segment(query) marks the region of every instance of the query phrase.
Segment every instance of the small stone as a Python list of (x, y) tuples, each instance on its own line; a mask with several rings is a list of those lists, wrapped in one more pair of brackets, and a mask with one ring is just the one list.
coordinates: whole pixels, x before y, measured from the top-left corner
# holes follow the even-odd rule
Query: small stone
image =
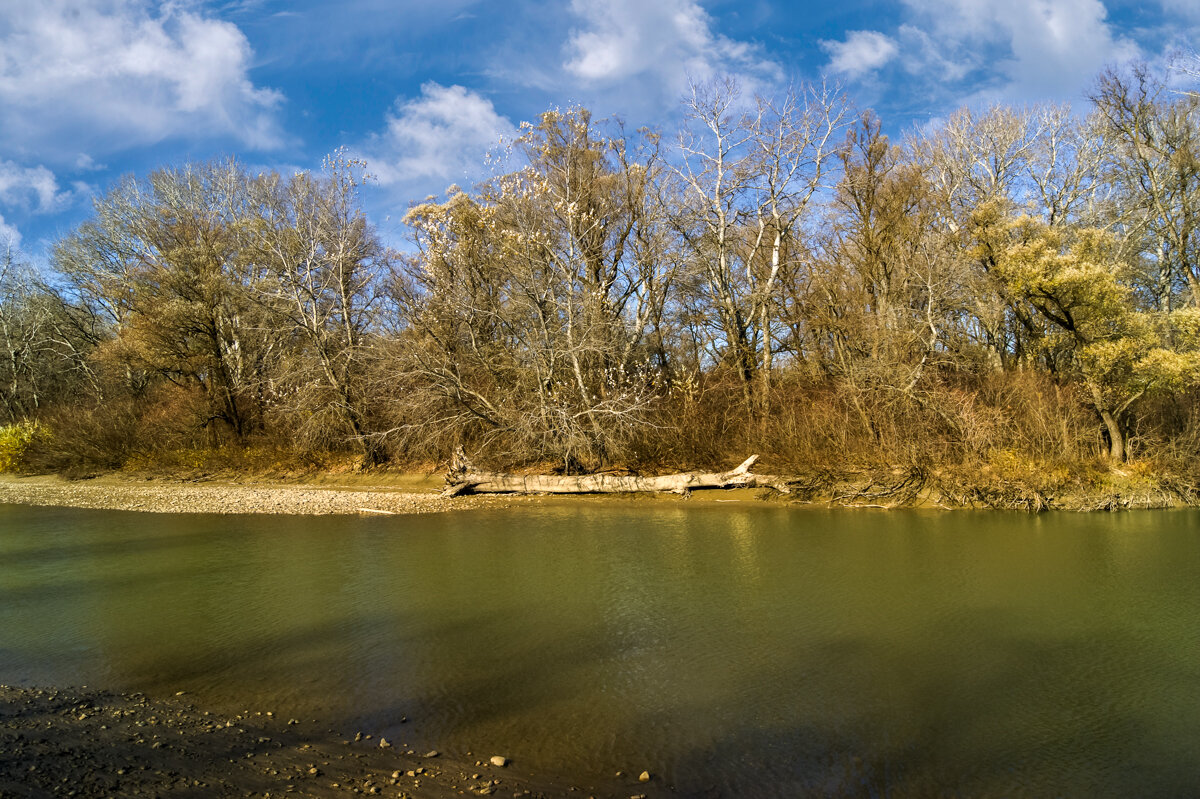
[(509, 761), (506, 757), (497, 755), (490, 758), (490, 762), (493, 766), (502, 767), (506, 767)]
[(361, 732), (357, 732), (354, 737), (354, 742), (361, 742), (363, 739), (363, 735)]
[(322, 771), (321, 773), (320, 769), (315, 766), (313, 766), (308, 769), (308, 774), (311, 776), (321, 776)]
[(385, 738), (381, 738), (379, 742), (380, 748), (389, 748), (393, 745)]
[(402, 776), (402, 772), (398, 770), (392, 772), (391, 777), (393, 779), (398, 779)]
[(639, 776), (639, 781), (644, 783), (645, 782), (649, 782), (651, 779), (651, 774), (647, 771), (643, 771)]
[(435, 750), (431, 750), (424, 755), (425, 758), (435, 758), (439, 756), (439, 752)]

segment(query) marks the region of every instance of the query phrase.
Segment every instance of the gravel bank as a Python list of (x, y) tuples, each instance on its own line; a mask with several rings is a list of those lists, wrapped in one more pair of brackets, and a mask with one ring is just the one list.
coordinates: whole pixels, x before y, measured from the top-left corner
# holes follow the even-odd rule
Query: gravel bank
[(0, 686), (0, 797), (267, 797), (271, 796), (344, 797), (357, 795), (438, 799), (463, 796), (584, 797), (592, 794), (573, 786), (534, 781), (520, 773), (518, 764), (493, 765), (489, 756), (456, 758), (444, 754), (404, 748), (402, 742), (386, 742), (368, 734), (345, 740), (306, 733), (298, 720), (278, 719), (265, 712), (228, 715), (198, 709), (181, 696), (154, 700), (140, 694), (123, 694), (85, 689), (46, 689)]
[(92, 480), (68, 481), (48, 476), (22, 477), (0, 474), (0, 504), (46, 505), (149, 512), (233, 514), (254, 513), (304, 515), (349, 514), (415, 514), (488, 507), (506, 507), (512, 498), (488, 496), (441, 499), (437, 492), (390, 489), (386, 487), (333, 487), (260, 484), (186, 483), (160, 481), (136, 481), (111, 476)]

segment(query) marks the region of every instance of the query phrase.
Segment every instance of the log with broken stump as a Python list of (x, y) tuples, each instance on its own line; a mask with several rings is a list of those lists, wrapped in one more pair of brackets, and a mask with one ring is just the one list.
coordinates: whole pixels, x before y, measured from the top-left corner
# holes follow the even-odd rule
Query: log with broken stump
[(686, 494), (693, 490), (768, 487), (783, 493), (790, 493), (787, 479), (778, 476), (753, 474), (750, 470), (758, 460), (759, 455), (752, 455), (731, 471), (717, 473), (701, 472), (686, 472), (654, 476), (601, 474), (569, 475), (533, 474), (527, 475), (479, 470), (467, 457), (463, 448), (459, 447), (455, 451), (442, 496), (451, 497), (473, 493), (554, 494), (659, 493)]

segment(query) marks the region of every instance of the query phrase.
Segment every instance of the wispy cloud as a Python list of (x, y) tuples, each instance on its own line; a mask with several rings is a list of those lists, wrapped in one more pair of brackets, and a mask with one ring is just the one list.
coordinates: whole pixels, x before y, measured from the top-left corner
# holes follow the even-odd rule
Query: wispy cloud
[(916, 76), (948, 73), (970, 78), (971, 86), (964, 99), (1013, 102), (1077, 97), (1098, 72), (1108, 64), (1126, 62), (1142, 54), (1136, 42), (1117, 33), (1108, 21), (1106, 8), (1100, 0), (904, 0), (911, 16), (901, 38), (907, 50), (904, 54), (909, 72)]
[(283, 139), (273, 114), (282, 97), (272, 90), (255, 86), (247, 75), (252, 53), (244, 34), (234, 24), (204, 16), (185, 4), (147, 0), (40, 0), (36, 2), (0, 3), (0, 104), (6, 110), (0, 118), (0, 142), (15, 151), (38, 151), (64, 160), (77, 158), (80, 151), (105, 152), (158, 142), (169, 138), (228, 137), (254, 149), (272, 148)]

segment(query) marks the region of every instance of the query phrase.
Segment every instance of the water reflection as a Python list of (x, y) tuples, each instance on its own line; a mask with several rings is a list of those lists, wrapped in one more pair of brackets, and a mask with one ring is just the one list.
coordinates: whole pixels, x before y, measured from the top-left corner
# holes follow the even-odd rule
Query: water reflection
[(1183, 512), (1099, 516), (791, 511), (768, 507), (665, 507), (612, 504), (392, 519), (163, 516), (0, 506), (0, 682), (79, 683), (162, 692), (186, 690), (217, 706), (321, 719), (342, 730), (371, 729), (399, 738), (434, 742), (445, 751), (504, 751), (530, 768), (596, 777), (649, 768), (685, 795), (1183, 795), (1200, 780), (1193, 753), (1200, 742), (1200, 514)]

